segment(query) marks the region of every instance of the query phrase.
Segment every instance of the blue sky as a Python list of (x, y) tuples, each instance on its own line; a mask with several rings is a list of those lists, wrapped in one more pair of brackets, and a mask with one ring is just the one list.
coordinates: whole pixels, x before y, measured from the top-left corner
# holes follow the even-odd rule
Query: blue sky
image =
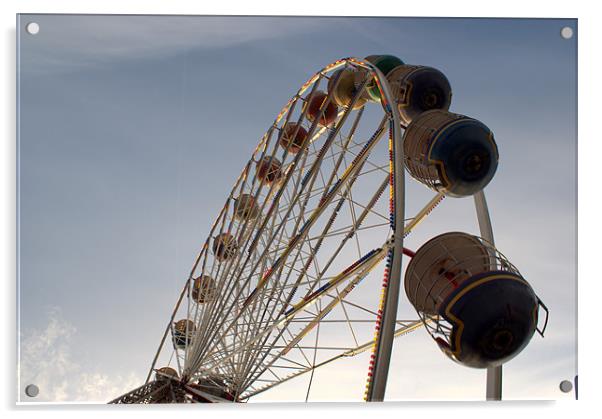
[[(56, 378), (46, 400), (103, 400), (143, 379), (171, 310), (193, 261), (237, 174), (282, 106), (315, 71), (340, 57), (390, 53), (409, 63), (435, 66), (448, 76), (454, 92), (451, 110), (480, 119), (495, 132), (501, 161), (495, 178), (486, 189), (498, 248), (520, 269), (552, 312), (546, 339), (534, 338), (530, 346), (505, 368), (505, 396), (517, 398), (559, 398), (558, 383), (573, 376), (576, 369), (576, 39), (563, 40), (558, 33), (566, 24), (576, 29), (575, 20), (493, 19), (167, 17), (23, 15), (20, 20), (19, 71), (20, 323), (23, 381)], [(388, 394), (389, 398), (482, 398), (485, 373), (456, 366), (442, 356), (423, 330), (396, 341)], [(368, 362), (360, 357), (350, 364), (335, 364), (317, 373), (324, 399), (360, 399)], [(471, 199), (447, 200), (413, 239), (414, 247), (435, 234), (457, 228), (477, 233)], [(267, 395), (263, 399), (304, 397), (304, 382), (293, 380), (279, 394)], [(422, 192), (420, 185), (408, 185), (408, 207), (416, 206)], [(21, 28), (32, 19), (40, 24), (40, 34), (31, 37)], [(361, 383), (358, 390), (336, 384), (344, 375)], [(41, 364), (40, 354), (55, 354)], [(409, 306), (403, 295), (401, 305)]]

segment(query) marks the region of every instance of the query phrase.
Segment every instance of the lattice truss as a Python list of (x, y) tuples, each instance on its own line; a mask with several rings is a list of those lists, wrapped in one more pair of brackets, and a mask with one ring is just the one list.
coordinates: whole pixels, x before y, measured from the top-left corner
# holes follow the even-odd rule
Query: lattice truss
[[(389, 196), (391, 192), (390, 115), (382, 102), (357, 105), (374, 79), (372, 73), (353, 60), (340, 60), (313, 76), (287, 104), (266, 133), (235, 183), (193, 267), (171, 325), (171, 336), (175, 333), (175, 320), (191, 319), (180, 332), (181, 342), (166, 340), (167, 350), (173, 350), (170, 363), (189, 382), (218, 380), (225, 383), (237, 400), (242, 400), (338, 358), (355, 355), (372, 347), (376, 320), (380, 314), (381, 280), (392, 234)], [(319, 118), (308, 118), (308, 105), (315, 96), (340, 82), (340, 69), (356, 70), (362, 76), (357, 79), (357, 92), (347, 106), (338, 106), (335, 121), (328, 127), (321, 126)], [(305, 147), (295, 153), (283, 146), (281, 139), (286, 126), (292, 122), (300, 126), (308, 133)], [(406, 235), (444, 196), (436, 194), (418, 214), (404, 221)], [(281, 163), (271, 182), (259, 175), (263, 162)], [(397, 331), (398, 336), (420, 326), (419, 320), (399, 320)], [(240, 213), (243, 194), (255, 205)], [(333, 98), (329, 95), (322, 104), (320, 114), (324, 117)], [(232, 236), (232, 241), (215, 242), (225, 234)], [(212, 278), (199, 289), (200, 278)]]
[(179, 386), (175, 386), (168, 380), (154, 380), (129, 392), (110, 402), (110, 404), (147, 404), (170, 403), (182, 403), (186, 401), (186, 396), (184, 392)]

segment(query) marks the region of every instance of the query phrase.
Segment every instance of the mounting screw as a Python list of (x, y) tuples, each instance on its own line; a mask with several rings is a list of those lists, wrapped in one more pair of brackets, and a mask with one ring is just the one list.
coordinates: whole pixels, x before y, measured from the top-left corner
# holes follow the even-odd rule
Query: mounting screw
[(26, 25), (26, 30), (29, 34), (34, 35), (38, 34), (40, 29), (39, 24), (38, 24), (35, 22), (31, 22)]
[(25, 387), (25, 394), (30, 397), (36, 397), (39, 393), (39, 389), (36, 385), (32, 384), (29, 385)]
[(573, 384), (568, 380), (564, 380), (560, 382), (559, 387), (561, 391), (565, 393), (569, 393), (572, 389), (573, 388)]
[(562, 38), (567, 39), (571, 39), (573, 36), (573, 30), (571, 27), (565, 26), (567, 27), (563, 27), (560, 32)]

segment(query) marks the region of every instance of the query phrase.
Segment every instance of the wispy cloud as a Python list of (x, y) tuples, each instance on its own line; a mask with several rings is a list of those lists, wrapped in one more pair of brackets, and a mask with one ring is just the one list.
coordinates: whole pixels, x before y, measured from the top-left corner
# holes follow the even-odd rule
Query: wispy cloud
[[(71, 323), (64, 319), (60, 309), (54, 308), (48, 312), (48, 322), (43, 330), (31, 330), (22, 336), (20, 343), (20, 362), (18, 368), (18, 373), (20, 377), (19, 401), (26, 402), (30, 401), (43, 402), (65, 402), (80, 401), (105, 403), (118, 395), (128, 391), (141, 384), (141, 378), (132, 372), (124, 372), (112, 375), (101, 371), (98, 366), (88, 365), (83, 366), (74, 360), (73, 352), (77, 347), (77, 330)], [(30, 398), (24, 394), (24, 388), (30, 384), (35, 384), (40, 390), (39, 395), (34, 399)]]
[(210, 49), (225, 48), (253, 42), (292, 36), (303, 31), (311, 31), (323, 26), (319, 19), (291, 18), (244, 17), (154, 16), (112, 16), (108, 20), (106, 16), (84, 15), (75, 16), (55, 15), (34, 16), (25, 15), (21, 17), (22, 26), (33, 20), (40, 24), (41, 29), (38, 35), (33, 36), (23, 33), (21, 48), (21, 64), (24, 71), (36, 72), (38, 68), (45, 72), (68, 71), (92, 65), (100, 65), (119, 60), (128, 60), (163, 55), (168, 55), (189, 49)]

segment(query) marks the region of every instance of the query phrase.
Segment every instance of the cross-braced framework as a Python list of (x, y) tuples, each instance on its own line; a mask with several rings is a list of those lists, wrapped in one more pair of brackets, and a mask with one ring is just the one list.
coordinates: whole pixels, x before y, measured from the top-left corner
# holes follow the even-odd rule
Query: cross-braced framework
[[(383, 316), (388, 298), (394, 300), (393, 317), (396, 313), (397, 295), (389, 296), (390, 282), (399, 283), (402, 248), (402, 241), (444, 198), (443, 193), (435, 193), (419, 212), (405, 219), (403, 204), (403, 161), (400, 146), (400, 125), (396, 106), (391, 106), (391, 93), (382, 73), (367, 61), (349, 58), (334, 62), (315, 74), (289, 101), (265, 134), (234, 184), (193, 266), (151, 366), (146, 386), (151, 382), (158, 358), (162, 355), (177, 372), (178, 380), (190, 395), (196, 391), (214, 396), (221, 400), (242, 401), (305, 373), (313, 374), (315, 369), (338, 359), (373, 350), (370, 370), (377, 363), (382, 329), (389, 327), (394, 336), (400, 336), (424, 325), (419, 319), (394, 320), (383, 326)], [(335, 91), (351, 75), (354, 81), (354, 94), (345, 101), (323, 93)], [(379, 95), (379, 100), (370, 102), (368, 93)], [(367, 393), (372, 391), (373, 380), (368, 378)], [(185, 401), (198, 401), (198, 397), (187, 397)], [(400, 267), (393, 274), (392, 264)]]

